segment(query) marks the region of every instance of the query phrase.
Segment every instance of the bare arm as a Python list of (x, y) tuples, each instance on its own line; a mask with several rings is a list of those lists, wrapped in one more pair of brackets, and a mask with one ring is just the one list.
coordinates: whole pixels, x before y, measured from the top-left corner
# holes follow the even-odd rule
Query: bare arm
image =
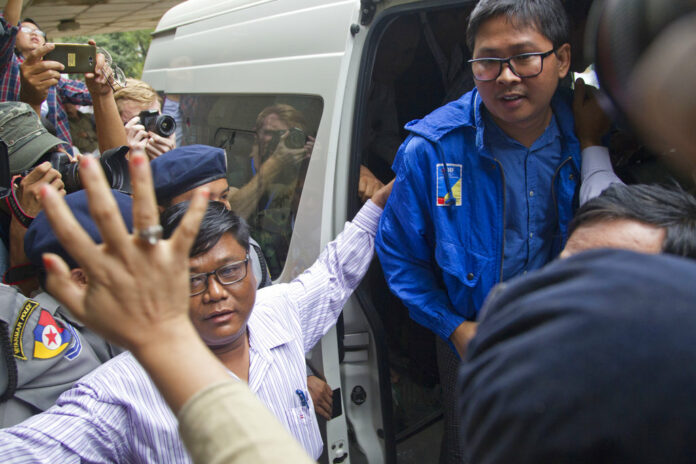
[(6, 5), (3, 11), (3, 14), (8, 24), (12, 26), (16, 26), (19, 22), (21, 17), (23, 5), (23, 0), (8, 0)]
[[(113, 90), (107, 81), (109, 69), (105, 65), (103, 56), (100, 53), (97, 57), (96, 69), (95, 73), (89, 73), (85, 74), (86, 84), (92, 97), (97, 136), (100, 151), (103, 152), (111, 148), (129, 144), (126, 135), (126, 131), (120, 118), (117, 106), (113, 96)], [(94, 45), (94, 40), (89, 42)]]
[[(44, 184), (50, 184), (58, 191), (61, 196), (65, 194), (64, 186), (59, 172), (51, 167), (50, 162), (44, 162), (36, 167), (20, 181), (15, 193), (21, 207), (30, 217), (35, 217), (41, 209), (39, 198), (39, 192)], [(27, 230), (13, 214), (10, 224), (9, 262), (11, 267), (23, 265), (29, 262), (24, 250), (24, 237)], [(28, 295), (38, 287), (38, 281), (34, 278), (16, 284), (24, 295)]]

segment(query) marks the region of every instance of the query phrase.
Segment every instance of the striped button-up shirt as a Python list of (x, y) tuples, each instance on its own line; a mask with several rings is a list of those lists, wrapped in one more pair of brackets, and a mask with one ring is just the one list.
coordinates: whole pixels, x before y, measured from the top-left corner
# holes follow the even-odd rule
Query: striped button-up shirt
[[(68, 117), (63, 107), (63, 103), (72, 103), (78, 105), (92, 105), (92, 100), (86, 85), (80, 81), (69, 79), (62, 77), (57, 85), (50, 88), (46, 99), (48, 110), (46, 118), (55, 128), (55, 135), (60, 139), (68, 143), (63, 146), (68, 152), (73, 153)], [(19, 101), (20, 89), (20, 68), (23, 58), (14, 52), (18, 27), (7, 24), (4, 18), (0, 16), (0, 24), (1, 28), (0, 35), (0, 101)]]
[[(381, 210), (369, 200), (352, 221), (346, 224), (343, 232), (328, 245), (314, 264), (290, 283), (276, 285), (259, 290), (248, 324), (250, 352), (249, 387), (314, 458), (318, 458), (323, 447), (312, 402), (307, 390), (304, 356), (336, 322), (343, 306), (366, 272), (373, 254), (374, 239)], [(56, 406), (13, 427), (0, 431), (0, 463), (50, 462), (71, 463), (84, 462), (173, 463), (190, 462), (189, 457), (178, 435), (176, 419), (146, 373), (130, 353), (124, 353), (101, 366), (59, 397)]]

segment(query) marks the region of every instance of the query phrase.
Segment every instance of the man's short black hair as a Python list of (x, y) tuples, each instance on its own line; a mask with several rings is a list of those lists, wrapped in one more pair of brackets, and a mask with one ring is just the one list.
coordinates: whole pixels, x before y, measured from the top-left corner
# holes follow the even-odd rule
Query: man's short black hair
[(532, 27), (551, 41), (555, 50), (569, 41), (569, 21), (565, 9), (558, 0), (480, 0), (470, 15), (467, 31), (467, 45), (473, 54), (475, 39), (479, 29), (484, 22), (499, 16), (504, 16), (517, 27), (524, 26)]
[(584, 225), (598, 222), (625, 219), (632, 220), (664, 229), (665, 237), (662, 246), (663, 252), (696, 259), (696, 198), (677, 185), (668, 186), (640, 184), (632, 185), (614, 184), (598, 196), (588, 201), (579, 208), (569, 226), (569, 234)]
[[(210, 202), (208, 206), (190, 253), (191, 257), (199, 256), (211, 250), (225, 233), (230, 233), (245, 250), (249, 251), (249, 229), (245, 220), (234, 213), (226, 209), (225, 205), (219, 202)], [(164, 238), (170, 238), (189, 206), (189, 202), (185, 201), (171, 206), (164, 211), (161, 216)]]
[(39, 30), (43, 30), (41, 28), (36, 21), (31, 18), (27, 18), (29, 17), (25, 18), (21, 21), (22, 23), (26, 22), (34, 24)]

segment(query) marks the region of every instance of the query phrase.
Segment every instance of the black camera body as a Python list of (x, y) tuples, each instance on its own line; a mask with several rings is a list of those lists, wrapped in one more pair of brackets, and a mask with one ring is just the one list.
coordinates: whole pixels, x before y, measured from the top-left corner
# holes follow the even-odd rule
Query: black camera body
[(288, 130), (288, 134), (285, 139), (285, 144), (287, 148), (296, 149), (303, 148), (306, 143), (308, 138), (305, 132), (300, 129), (296, 127), (294, 127)]
[(144, 110), (139, 113), (139, 118), (141, 123), (145, 128), (146, 131), (153, 132), (163, 137), (168, 137), (176, 131), (176, 122), (172, 116), (160, 114), (157, 110)]
[[(122, 146), (116, 148), (110, 149), (101, 154), (99, 161), (111, 188), (129, 194), (132, 192), (128, 167), (128, 163), (126, 155), (130, 149), (126, 146)], [(63, 152), (57, 151), (50, 154), (50, 161), (53, 168), (60, 172), (66, 193), (71, 193), (79, 190), (83, 188), (79, 174), (78, 163), (72, 163), (68, 155)]]

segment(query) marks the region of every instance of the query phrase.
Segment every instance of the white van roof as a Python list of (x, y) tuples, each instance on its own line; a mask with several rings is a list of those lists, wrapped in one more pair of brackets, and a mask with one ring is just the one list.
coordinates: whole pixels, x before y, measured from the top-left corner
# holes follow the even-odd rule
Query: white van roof
[[(264, 4), (277, 2), (279, 0), (188, 0), (170, 9), (161, 19), (155, 31), (158, 32), (173, 28), (195, 21), (199, 21), (205, 18)], [(316, 3), (314, 2), (306, 2), (302, 0), (293, 0), (293, 9), (302, 8), (304, 3)]]

